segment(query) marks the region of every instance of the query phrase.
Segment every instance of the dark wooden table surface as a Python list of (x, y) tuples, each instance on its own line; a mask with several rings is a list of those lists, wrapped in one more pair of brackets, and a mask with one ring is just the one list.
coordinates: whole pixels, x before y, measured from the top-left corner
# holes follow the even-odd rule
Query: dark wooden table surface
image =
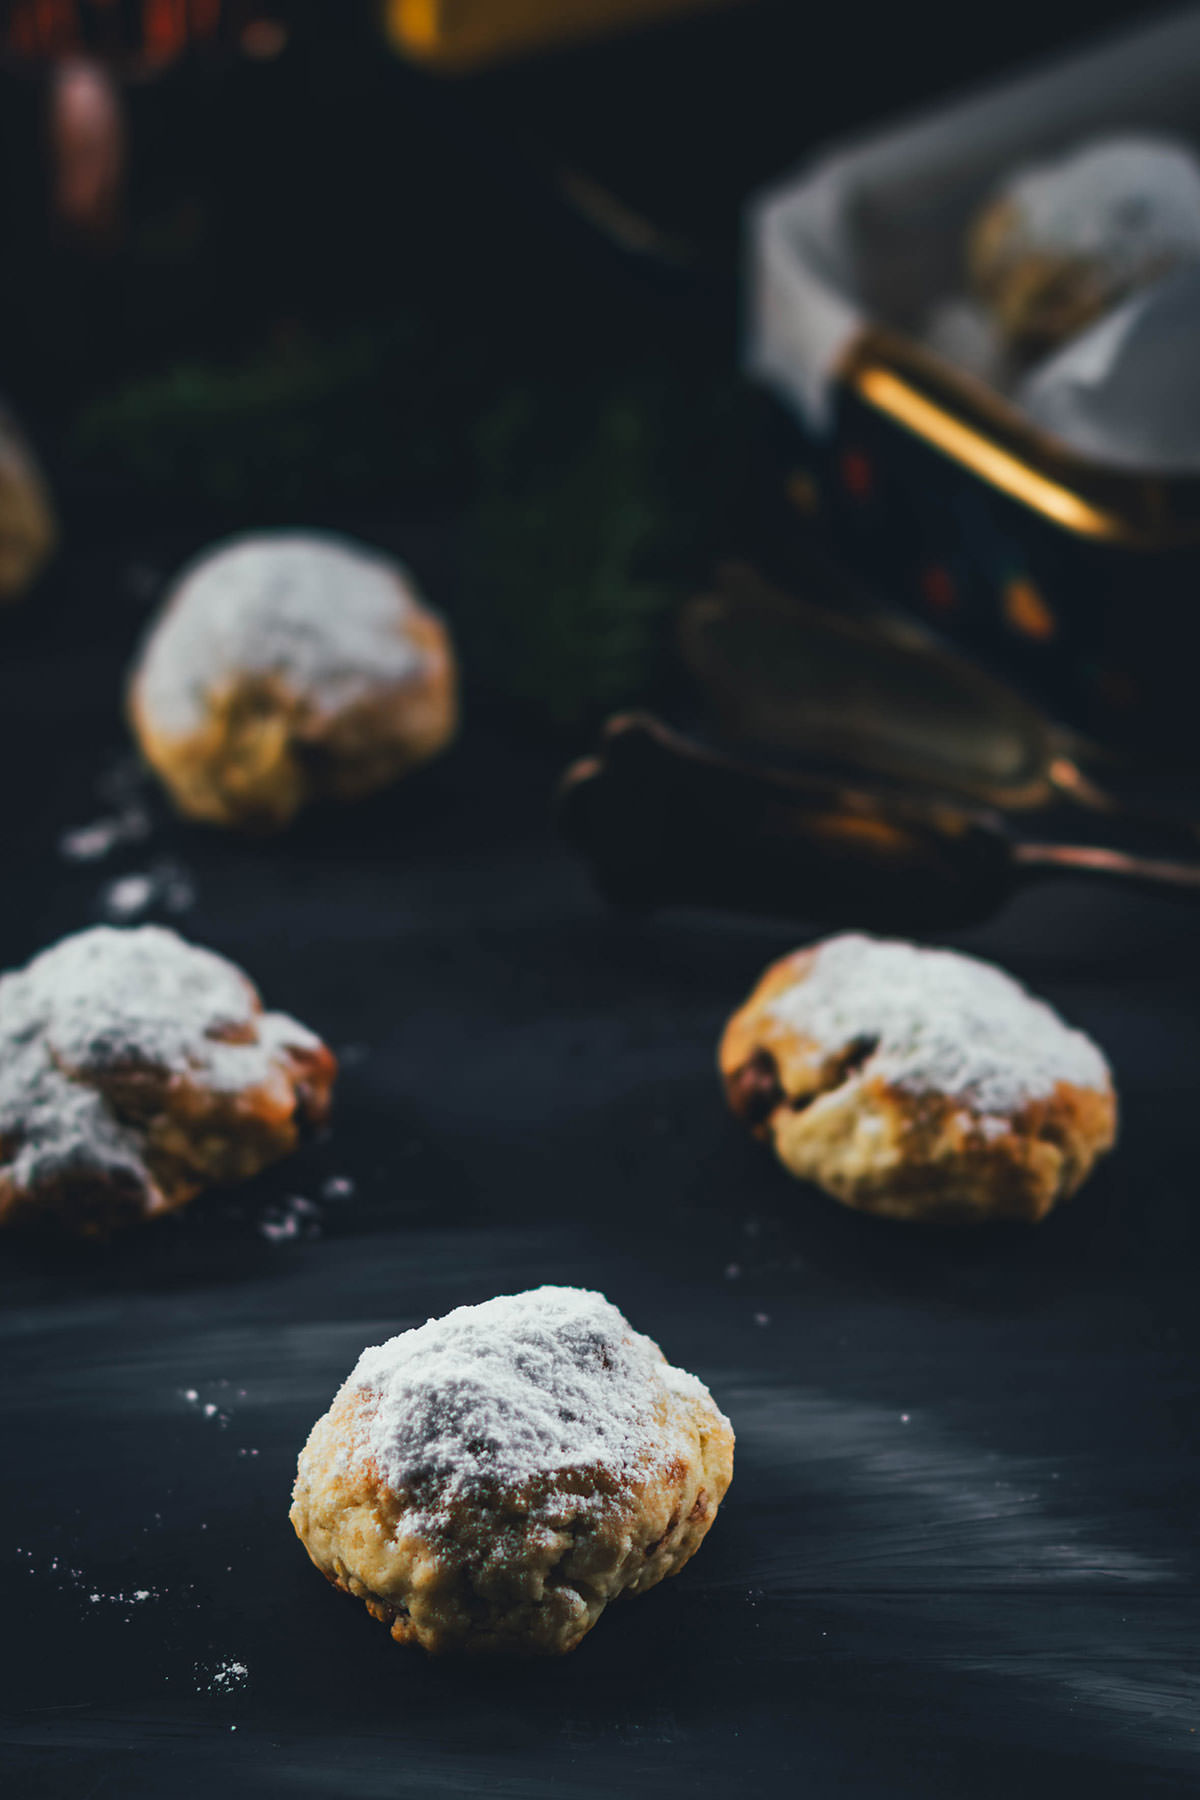
[[(1121, 1148), (1075, 1203), (1036, 1233), (928, 1237), (854, 1217), (791, 1181), (724, 1116), (712, 1066), (719, 1025), (764, 963), (812, 930), (678, 916), (630, 922), (607, 914), (547, 829), (553, 758), (476, 721), (443, 764), (361, 809), (313, 819), (277, 843), (243, 843), (156, 816), (152, 838), (91, 866), (63, 862), (58, 835), (102, 813), (94, 782), (127, 751), (115, 695), (152, 578), (116, 556), (65, 567), (37, 607), (0, 619), (0, 777), (5, 791), (0, 966), (98, 918), (106, 882), (172, 856), (196, 886), (181, 929), (245, 964), (270, 999), (317, 1027), (345, 1058), (332, 1133), (245, 1189), (205, 1199), (180, 1219), (87, 1254), (0, 1247), (0, 1786), (13, 1800), (225, 1796), (632, 1795), (786, 1791), (856, 1800), (1085, 1793), (1093, 1800), (1193, 1792), (1200, 1769), (1196, 1268), (1200, 967), (1193, 919), (1158, 902), (1046, 889), (961, 942), (1001, 960), (1099, 1038), (1115, 1064), (1124, 1110)], [(597, 1285), (711, 1386), (739, 1434), (734, 1486), (709, 1541), (688, 1571), (645, 1598), (617, 1603), (572, 1658), (529, 1668), (438, 1665), (404, 1650), (313, 1572), (285, 1516), (297, 1449), (363, 1345), (460, 1303), (546, 1281)]]

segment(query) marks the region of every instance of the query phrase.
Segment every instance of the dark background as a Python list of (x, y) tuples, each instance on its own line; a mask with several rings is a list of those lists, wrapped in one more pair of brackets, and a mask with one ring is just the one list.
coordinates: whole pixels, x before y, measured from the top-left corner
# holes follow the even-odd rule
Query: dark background
[[(101, 917), (105, 883), (173, 857), (196, 887), (180, 928), (245, 964), (269, 999), (316, 1027), (344, 1057), (333, 1132), (261, 1179), (109, 1248), (0, 1250), (1, 1775), (13, 1796), (596, 1794), (805, 1790), (874, 1800), (1083, 1790), (1100, 1797), (1190, 1793), (1196, 1784), (1197, 1505), (1194, 1112), (1200, 985), (1191, 919), (1164, 903), (1049, 887), (957, 941), (1001, 961), (1095, 1035), (1112, 1058), (1123, 1103), (1123, 1143), (1078, 1199), (1037, 1231), (957, 1237), (903, 1231), (854, 1216), (793, 1183), (725, 1117), (712, 1067), (719, 1026), (764, 965), (815, 927), (682, 915), (635, 921), (606, 913), (550, 830), (549, 791), (594, 699), (555, 718), (556, 664), (536, 699), (501, 684), (474, 645), (469, 524), (485, 478), (457, 423), (523, 396), (537, 441), (570, 442), (618, 375), (635, 397), (717, 392), (734, 350), (730, 249), (739, 193), (824, 137), (1002, 68), (1100, 22), (1096, 9), (1027, 6), (953, 25), (924, 10), (861, 9), (815, 20), (780, 6), (443, 89), (357, 42), (295, 37), (277, 64), (226, 71), (217, 131), (211, 88), (185, 71), (134, 96), (135, 180), (172, 215), (185, 168), (209, 199), (190, 255), (163, 275), (137, 235), (154, 206), (139, 199), (124, 249), (99, 265), (39, 241), (18, 104), (2, 108), (10, 209), (32, 213), (4, 298), (4, 378), (56, 474), (65, 551), (34, 597), (0, 619), (0, 764), (6, 792), (0, 965)], [(598, 1286), (711, 1387), (739, 1433), (735, 1485), (695, 1565), (644, 1599), (617, 1603), (573, 1658), (549, 1666), (466, 1668), (405, 1654), (311, 1570), (285, 1519), (296, 1450), (363, 1345), (454, 1305), (550, 1280)], [(122, 673), (162, 582), (186, 551), (250, 513), (349, 525), (404, 554), (459, 627), (472, 673), (464, 741), (436, 767), (355, 810), (309, 817), (283, 841), (249, 843), (182, 825), (151, 795), (152, 837), (92, 866), (63, 861), (60, 834), (110, 809), (102, 794), (129, 757), (118, 705)], [(436, 371), (417, 418), (452, 423), (450, 451), (413, 470), (408, 412), (369, 465), (337, 469), (341, 438), (322, 411), (302, 454), (243, 459), (222, 487), (178, 397), (151, 418), (168, 471), (79, 448), (78, 421), (99, 398), (191, 360), (208, 404), (215, 364), (279, 344), (302, 360), (409, 316), (419, 356), (369, 343), (363, 367)], [(563, 205), (548, 171), (570, 156), (687, 244), (681, 269), (628, 257)], [(353, 437), (365, 387), (338, 378), (332, 416)], [(232, 430), (223, 389), (211, 442)], [(35, 117), (33, 84), (6, 85)]]
[[(197, 492), (191, 465), (171, 468), (178, 438), (158, 432), (161, 468), (134, 467), (104, 404), (182, 366), (214, 378), (284, 365), (299, 383), (367, 335), (376, 357), (369, 386), (390, 381), (388, 418), (353, 416), (366, 461), (345, 472), (346, 445), (327, 441), (302, 494), (270, 493), (268, 504), (357, 514), (374, 505), (463, 501), (477, 472), (461, 444), (498, 390), (566, 388), (562, 404), (586, 423), (590, 375), (611, 382), (622, 370), (677, 369), (688, 383), (723, 378), (735, 363), (739, 216), (745, 197), (833, 138), (894, 117), (1144, 14), (1126, 0), (1020, 0), (998, 12), (949, 17), (933, 6), (807, 9), (788, 0), (759, 0), (646, 31), (449, 80), (409, 67), (383, 45), (372, 4), (277, 0), (291, 30), (282, 54), (265, 61), (232, 54), (185, 58), (157, 75), (122, 80), (128, 142), (127, 205), (115, 239), (90, 250), (51, 216), (45, 68), (0, 61), (0, 213), (8, 251), (0, 304), (0, 381), (53, 462), (65, 504), (85, 511), (88, 529), (136, 524), (151, 472), (156, 501), (205, 524), (248, 515), (246, 494)], [(296, 457), (295, 445), (269, 441), (276, 458)], [(109, 430), (96, 442), (95, 405)]]

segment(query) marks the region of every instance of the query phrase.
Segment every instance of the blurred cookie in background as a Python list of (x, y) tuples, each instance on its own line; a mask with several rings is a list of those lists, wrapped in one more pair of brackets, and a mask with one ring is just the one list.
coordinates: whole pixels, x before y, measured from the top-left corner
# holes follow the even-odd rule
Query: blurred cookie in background
[(0, 604), (20, 597), (36, 577), (55, 547), (57, 530), (46, 484), (35, 457), (14, 419), (0, 403)]
[(971, 227), (967, 251), (971, 285), (994, 318), (1003, 337), (1021, 355), (1029, 359), (1057, 347), (1135, 291), (1200, 258), (1200, 161), (1189, 145), (1166, 137), (1130, 135), (1095, 140), (1055, 160), (1021, 168), (993, 193)]
[(348, 539), (315, 533), (280, 532), (236, 537), (200, 555), (176, 579), (142, 647), (128, 686), (128, 715), (142, 751), (182, 813), (209, 822), (261, 830), (283, 828), (306, 804), (321, 799), (350, 800), (386, 785), (444, 749), (456, 732), (458, 717), (456, 660), (448, 632), (398, 562)]

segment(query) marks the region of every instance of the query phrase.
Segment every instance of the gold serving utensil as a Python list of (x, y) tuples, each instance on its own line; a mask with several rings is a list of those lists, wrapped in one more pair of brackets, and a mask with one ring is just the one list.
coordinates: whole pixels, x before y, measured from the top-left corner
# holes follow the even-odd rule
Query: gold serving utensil
[[(1105, 752), (1048, 718), (1037, 706), (914, 623), (865, 605), (856, 590), (838, 592), (835, 606), (784, 592), (744, 565), (726, 564), (712, 587), (683, 606), (677, 627), (682, 659), (727, 738), (739, 743), (1010, 812), (1068, 803), (1154, 832), (1191, 851), (1200, 843), (1200, 826), (1131, 809), (1084, 766), (1104, 762)], [(837, 579), (814, 563), (814, 584), (832, 586)]]
[(959, 927), (985, 919), (1027, 884), (1052, 877), (1087, 878), (1200, 903), (1200, 864), (1141, 857), (1106, 848), (1019, 841), (998, 816), (952, 802), (841, 783), (825, 778), (756, 766), (693, 742), (645, 712), (610, 719), (596, 753), (569, 768), (559, 790), (561, 828), (588, 863), (600, 890), (614, 903), (640, 908), (687, 905), (924, 933)]

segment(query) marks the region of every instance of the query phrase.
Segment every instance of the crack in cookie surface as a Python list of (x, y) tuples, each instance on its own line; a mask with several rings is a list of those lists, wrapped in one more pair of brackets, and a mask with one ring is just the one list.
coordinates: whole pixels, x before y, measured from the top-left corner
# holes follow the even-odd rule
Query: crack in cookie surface
[(1074, 1193), (1115, 1138), (1116, 1102), (1107, 1065), (1095, 1045), (999, 970), (972, 958), (848, 934), (783, 959), (766, 971), (748, 1001), (729, 1019), (718, 1056), (731, 1109), (757, 1136), (770, 1142), (784, 1167), (851, 1206), (899, 1219), (962, 1223), (994, 1218), (1036, 1220)]

